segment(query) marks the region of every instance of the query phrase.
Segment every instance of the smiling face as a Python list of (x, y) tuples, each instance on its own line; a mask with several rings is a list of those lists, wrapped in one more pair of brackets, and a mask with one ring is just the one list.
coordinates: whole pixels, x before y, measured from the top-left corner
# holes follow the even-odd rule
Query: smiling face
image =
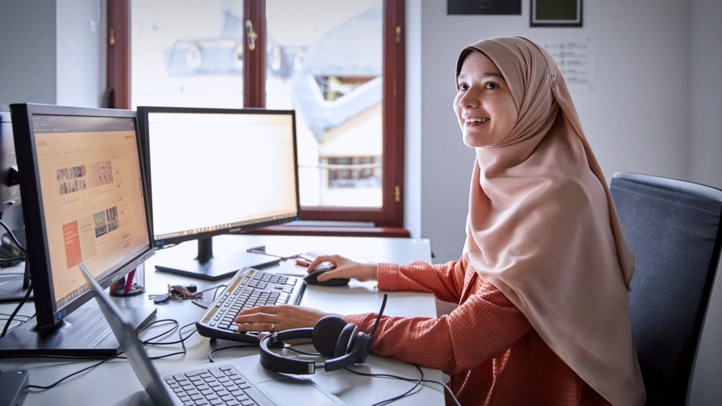
[(457, 81), (458, 91), (454, 101), (454, 108), (462, 131), (464, 143), (470, 147), (481, 147), (497, 145), (510, 133), (519, 116), (509, 88), (505, 80), (493, 62), (485, 55), (477, 51), (473, 51), (464, 59)]

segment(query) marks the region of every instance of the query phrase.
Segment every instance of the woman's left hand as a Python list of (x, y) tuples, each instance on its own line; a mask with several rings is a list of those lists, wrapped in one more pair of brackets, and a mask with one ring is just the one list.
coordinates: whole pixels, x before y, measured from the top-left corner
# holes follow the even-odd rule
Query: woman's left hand
[(279, 332), (279, 331), (298, 328), (311, 327), (315, 326), (317, 321), (328, 314), (315, 309), (292, 305), (273, 305), (269, 306), (260, 306), (240, 311), (234, 322), (239, 324), (239, 331)]

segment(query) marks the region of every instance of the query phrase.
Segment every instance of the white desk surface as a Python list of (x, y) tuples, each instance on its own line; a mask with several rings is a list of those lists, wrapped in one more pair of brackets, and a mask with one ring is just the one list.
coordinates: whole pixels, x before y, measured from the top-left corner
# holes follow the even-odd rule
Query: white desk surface
[[(404, 264), (419, 260), (431, 262), (429, 241), (425, 239), (374, 238), (362, 237), (333, 237), (226, 235), (213, 238), (214, 253), (221, 256), (224, 249), (243, 251), (254, 246), (265, 245), (268, 253), (277, 253), (284, 256), (316, 250), (331, 254), (339, 254), (360, 262), (388, 262)], [(147, 397), (127, 361), (113, 360), (72, 378), (49, 390), (29, 393), (24, 405), (67, 404), (88, 404), (125, 405), (143, 403)], [(154, 269), (155, 255), (145, 263), (146, 294), (127, 298), (114, 298), (120, 306), (144, 306), (158, 309), (156, 319), (176, 319), (182, 325), (197, 321), (205, 310), (187, 301), (155, 305), (148, 298), (148, 294), (166, 292), (168, 284), (196, 284), (200, 290), (219, 285), (225, 281), (208, 281), (159, 272)], [(307, 376), (349, 404), (371, 404), (401, 394), (412, 387), (413, 383), (392, 379), (362, 377), (346, 371), (321, 372)], [(384, 292), (378, 291), (375, 282), (360, 282), (352, 280), (348, 286), (340, 287), (308, 286), (300, 305), (338, 314), (378, 312)], [(69, 361), (40, 359), (23, 360), (15, 359), (0, 360), (0, 370), (30, 369), (30, 383), (36, 385), (48, 385), (65, 376), (97, 361)], [(186, 341), (187, 354), (153, 362), (161, 374), (208, 362), (208, 353), (213, 348), (237, 344), (229, 341), (219, 340), (213, 343), (196, 333)], [(436, 317), (435, 299), (431, 294), (412, 292), (387, 292), (389, 296), (384, 314), (396, 316), (423, 316)], [(388, 373), (415, 378), (420, 375), (413, 365), (371, 355), (365, 364), (354, 367), (358, 370), (373, 373)], [(443, 386), (426, 383), (419, 392), (393, 403), (398, 405), (413, 404), (444, 404)], [(250, 355), (249, 362), (257, 362), (258, 348), (222, 350), (212, 356), (217, 361)], [(290, 260), (263, 271), (293, 274), (303, 271)], [(180, 351), (180, 344), (161, 347), (146, 347), (150, 357)], [(440, 381), (443, 377), (439, 370), (423, 368), (425, 379)], [(197, 241), (189, 241), (178, 246), (179, 250), (195, 252)], [(0, 312), (11, 313), (18, 303), (0, 303)], [(168, 329), (162, 325), (147, 332), (143, 337), (148, 338)], [(20, 314), (32, 315), (34, 311), (33, 303), (26, 303)], [(22, 272), (21, 265), (0, 272)], [(176, 341), (178, 336), (174, 333), (163, 341)], [(188, 335), (194, 328), (190, 327), (184, 330)], [(96, 304), (93, 300), (85, 306)]]

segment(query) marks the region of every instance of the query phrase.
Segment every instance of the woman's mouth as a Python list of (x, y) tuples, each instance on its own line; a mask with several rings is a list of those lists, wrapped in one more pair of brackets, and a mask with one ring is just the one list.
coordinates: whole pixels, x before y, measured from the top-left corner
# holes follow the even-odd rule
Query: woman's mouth
[(464, 121), (465, 126), (472, 127), (482, 125), (488, 122), (490, 118), (465, 118)]

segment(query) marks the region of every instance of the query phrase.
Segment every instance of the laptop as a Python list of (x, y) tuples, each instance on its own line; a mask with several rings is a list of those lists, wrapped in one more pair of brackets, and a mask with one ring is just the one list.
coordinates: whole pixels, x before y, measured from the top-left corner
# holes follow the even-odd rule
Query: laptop
[(124, 318), (115, 304), (99, 285), (83, 263), (79, 263), (80, 268), (100, 308), (130, 363), (136, 375), (155, 405), (159, 406), (174, 405), (215, 404), (236, 405), (297, 405), (302, 398), (304, 404), (325, 405), (345, 404), (342, 400), (322, 388), (309, 379), (278, 374), (266, 370), (260, 365), (259, 356), (240, 357), (234, 360), (196, 365), (161, 377), (148, 357), (133, 328)]

